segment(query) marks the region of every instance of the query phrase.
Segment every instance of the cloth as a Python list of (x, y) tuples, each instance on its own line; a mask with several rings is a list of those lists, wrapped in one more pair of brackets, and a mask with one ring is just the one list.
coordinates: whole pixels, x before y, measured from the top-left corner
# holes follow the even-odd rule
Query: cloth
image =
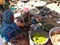
[(0, 45), (4, 45), (3, 40), (0, 34)]
[(9, 42), (11, 38), (15, 36), (16, 35), (21, 32), (21, 29), (14, 23), (15, 22), (10, 20), (13, 14), (14, 13), (9, 10), (7, 10), (5, 11), (4, 12), (2, 17), (2, 21), (1, 32), (2, 37), (5, 38), (6, 42)]

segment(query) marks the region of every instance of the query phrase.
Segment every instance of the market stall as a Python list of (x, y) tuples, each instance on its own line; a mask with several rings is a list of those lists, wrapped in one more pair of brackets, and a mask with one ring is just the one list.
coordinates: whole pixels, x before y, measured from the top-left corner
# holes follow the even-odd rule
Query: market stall
[[(15, 4), (13, 1), (13, 5), (10, 6), (12, 7), (9, 7), (12, 12), (13, 10), (14, 18), (14, 22), (15, 22), (18, 27), (19, 25), (19, 29), (20, 27), (22, 31), (22, 33), (21, 33), (18, 35), (17, 35), (10, 40), (11, 42), (10, 41), (11, 45), (13, 44), (14, 45), (53, 45), (54, 42), (52, 42), (51, 35), (51, 34), (50, 30), (52, 30), (52, 28), (56, 27), (60, 27), (60, 14), (57, 12), (53, 10), (52, 10), (46, 6), (48, 5), (47, 2), (43, 1), (39, 2), (30, 2), (32, 1), (25, 3), (22, 2), (18, 3), (16, 2)], [(53, 35), (52, 33), (53, 36), (55, 33), (55, 31)], [(58, 40), (59, 42), (60, 40), (60, 39)], [(57, 29), (56, 28), (56, 30), (57, 30)], [(54, 31), (54, 30), (53, 29), (53, 31)], [(58, 29), (58, 31), (59, 31), (59, 30)], [(58, 33), (56, 33), (56, 34), (57, 34)], [(60, 34), (60, 33), (59, 32), (59, 34)], [(60, 36), (59, 35), (59, 37), (60, 37)], [(53, 37), (52, 36), (52, 38), (53, 38)], [(56, 40), (57, 40), (57, 39), (56, 38)], [(56, 42), (56, 44), (57, 44), (57, 43)], [(58, 44), (59, 45), (60, 43)]]

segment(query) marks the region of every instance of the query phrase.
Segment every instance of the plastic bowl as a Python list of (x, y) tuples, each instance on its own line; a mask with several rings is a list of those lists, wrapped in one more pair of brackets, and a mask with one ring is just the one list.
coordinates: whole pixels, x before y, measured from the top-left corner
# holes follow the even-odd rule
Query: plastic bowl
[[(59, 44), (53, 41), (52, 36), (52, 35), (57, 34), (59, 33), (60, 35), (59, 31), (60, 33), (60, 27), (56, 27), (52, 28), (49, 32), (49, 37), (53, 45), (60, 45), (60, 42)], [(54, 37), (56, 41), (56, 37), (58, 36)]]
[[(29, 37), (33, 45), (43, 45), (47, 43), (49, 39), (49, 37), (47, 33), (45, 31), (41, 30), (37, 30), (33, 31), (29, 33)], [(40, 44), (37, 43), (32, 40), (32, 34), (36, 33), (34, 32), (38, 32), (42, 33), (48, 38), (44, 43)]]
[(37, 2), (33, 5), (36, 7), (41, 7), (46, 5), (46, 2), (44, 1), (39, 1), (41, 2)]

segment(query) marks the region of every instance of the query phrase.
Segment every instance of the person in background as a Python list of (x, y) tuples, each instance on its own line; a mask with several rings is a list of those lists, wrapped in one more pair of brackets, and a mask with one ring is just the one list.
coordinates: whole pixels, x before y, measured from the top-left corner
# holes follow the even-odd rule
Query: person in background
[(9, 10), (10, 7), (8, 6), (11, 5), (5, 2), (3, 5), (4, 11), (7, 10)]
[(3, 11), (4, 7), (3, 9), (4, 0), (0, 0), (0, 11)]
[(14, 23), (14, 19), (13, 12), (9, 10), (8, 10), (4, 11), (4, 12), (2, 16), (2, 20), (1, 31), (1, 35), (5, 40), (6, 44), (8, 42), (10, 42), (11, 38), (12, 38), (20, 33), (21, 33), (21, 29)]
[(0, 11), (2, 11), (2, 12), (8, 9), (10, 4), (8, 1), (4, 0), (0, 0)]
[(10, 4), (11, 0), (5, 0), (6, 3)]
[(14, 0), (13, 2), (12, 0), (10, 3), (10, 10), (14, 12), (15, 12), (16, 8), (14, 8), (15, 4)]

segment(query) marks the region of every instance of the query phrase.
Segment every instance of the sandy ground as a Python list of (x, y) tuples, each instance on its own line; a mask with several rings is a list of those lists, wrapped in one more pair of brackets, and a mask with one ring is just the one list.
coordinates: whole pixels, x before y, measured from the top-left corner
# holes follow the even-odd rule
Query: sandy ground
[(45, 7), (47, 7), (50, 8), (53, 12), (53, 10), (59, 13), (60, 15), (60, 6), (57, 6), (57, 4), (53, 3), (49, 4)]

